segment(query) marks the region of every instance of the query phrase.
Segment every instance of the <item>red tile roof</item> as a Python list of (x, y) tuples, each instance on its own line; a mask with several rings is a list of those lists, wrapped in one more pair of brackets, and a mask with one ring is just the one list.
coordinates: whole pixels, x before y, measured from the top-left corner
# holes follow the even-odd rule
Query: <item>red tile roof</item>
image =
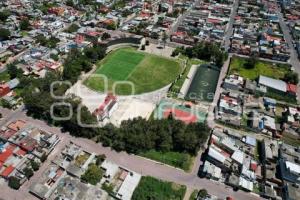
[(15, 168), (11, 165), (9, 166), (2, 171), (1, 176), (6, 177), (7, 177), (13, 172)]
[(24, 156), (27, 152), (21, 149), (19, 149), (16, 153), (16, 155), (20, 156)]
[(207, 22), (215, 24), (221, 23), (222, 21), (222, 20), (210, 18), (209, 19), (208, 17)]
[(7, 140), (8, 139), (13, 136), (13, 135), (17, 132), (11, 129), (9, 129), (5, 131), (1, 131), (0, 136), (1, 134), (1, 137)]
[(5, 163), (6, 161), (13, 153), (14, 148), (7, 148), (1, 152), (0, 155), (0, 162)]
[(287, 91), (295, 94), (297, 93), (297, 86), (293, 84), (287, 84)]
[(106, 107), (112, 103), (114, 103), (117, 99), (117, 97), (111, 94), (108, 94), (105, 99), (103, 103), (100, 106), (100, 107), (96, 109), (93, 113), (95, 115), (101, 115), (104, 111)]

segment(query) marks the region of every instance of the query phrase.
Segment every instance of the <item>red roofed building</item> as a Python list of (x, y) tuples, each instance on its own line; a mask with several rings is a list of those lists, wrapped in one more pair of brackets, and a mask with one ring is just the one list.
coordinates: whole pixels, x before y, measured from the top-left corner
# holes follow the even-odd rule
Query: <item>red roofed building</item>
[(3, 140), (7, 140), (11, 137), (16, 133), (16, 131), (11, 129), (8, 129), (4, 131), (0, 131), (0, 138), (5, 139)]
[(22, 120), (18, 120), (14, 122), (11, 122), (7, 127), (12, 130), (17, 131), (18, 131), (24, 127), (25, 127), (26, 123), (26, 122)]
[(112, 117), (111, 116), (113, 112), (114, 112), (118, 105), (117, 101), (117, 97), (111, 94), (108, 94), (105, 99), (103, 103), (101, 104), (99, 108), (96, 109), (93, 113), (94, 117), (95, 115), (100, 122), (106, 118)]
[(30, 137), (26, 137), (22, 139), (19, 143), (19, 145), (23, 150), (31, 152), (32, 151), (39, 146), (38, 145), (38, 144), (36, 140)]
[(291, 84), (287, 84), (287, 92), (292, 95), (296, 96), (297, 92), (297, 85)]
[(10, 90), (9, 86), (5, 83), (4, 84), (0, 84), (0, 97), (2, 97), (9, 93), (10, 91)]
[(26, 155), (27, 152), (21, 149), (19, 149), (15, 154), (18, 156), (22, 157), (22, 156)]
[(13, 152), (16, 147), (17, 146), (12, 145), (8, 145), (0, 154), (0, 163), (5, 163), (8, 158), (12, 155), (13, 155)]
[(1, 176), (5, 178), (8, 178), (10, 174), (14, 171), (15, 168), (11, 165), (9, 166), (2, 171)]
[(219, 19), (209, 18), (208, 17), (207, 22), (214, 24), (221, 24), (222, 22), (223, 21)]
[(60, 15), (60, 16), (64, 14), (65, 10), (63, 7), (52, 7), (48, 9), (48, 12), (52, 14), (59, 15)]
[(80, 43), (84, 42), (85, 38), (83, 35), (77, 34), (75, 38), (75, 42), (78, 44), (82, 44)]

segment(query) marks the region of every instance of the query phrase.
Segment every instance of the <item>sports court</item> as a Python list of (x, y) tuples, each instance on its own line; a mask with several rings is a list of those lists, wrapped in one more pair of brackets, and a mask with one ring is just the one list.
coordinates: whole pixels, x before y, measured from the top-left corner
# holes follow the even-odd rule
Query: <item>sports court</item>
[(159, 119), (163, 119), (167, 118), (171, 115), (174, 117), (172, 118), (182, 121), (187, 124), (191, 123), (195, 123), (199, 122), (200, 123), (204, 123), (206, 119), (207, 115), (207, 113), (203, 110), (198, 107), (197, 107), (189, 102), (181, 103), (177, 103), (165, 100), (162, 100), (155, 111), (155, 113), (154, 118)]

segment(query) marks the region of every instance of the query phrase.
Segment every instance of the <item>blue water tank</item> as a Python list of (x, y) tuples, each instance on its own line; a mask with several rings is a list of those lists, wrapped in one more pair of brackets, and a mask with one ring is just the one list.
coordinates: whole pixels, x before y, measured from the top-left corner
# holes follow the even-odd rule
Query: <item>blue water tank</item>
[(259, 129), (264, 129), (264, 122), (265, 121), (261, 120), (259, 122)]

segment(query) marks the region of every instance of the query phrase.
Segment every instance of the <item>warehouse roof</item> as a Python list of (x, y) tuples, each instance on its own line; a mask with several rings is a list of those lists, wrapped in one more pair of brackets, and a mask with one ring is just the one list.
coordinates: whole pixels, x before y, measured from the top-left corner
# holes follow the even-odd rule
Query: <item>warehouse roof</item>
[(287, 92), (287, 85), (284, 81), (271, 78), (264, 76), (259, 76), (259, 84), (262, 85), (266, 86), (270, 88), (274, 88), (275, 89), (283, 92)]

